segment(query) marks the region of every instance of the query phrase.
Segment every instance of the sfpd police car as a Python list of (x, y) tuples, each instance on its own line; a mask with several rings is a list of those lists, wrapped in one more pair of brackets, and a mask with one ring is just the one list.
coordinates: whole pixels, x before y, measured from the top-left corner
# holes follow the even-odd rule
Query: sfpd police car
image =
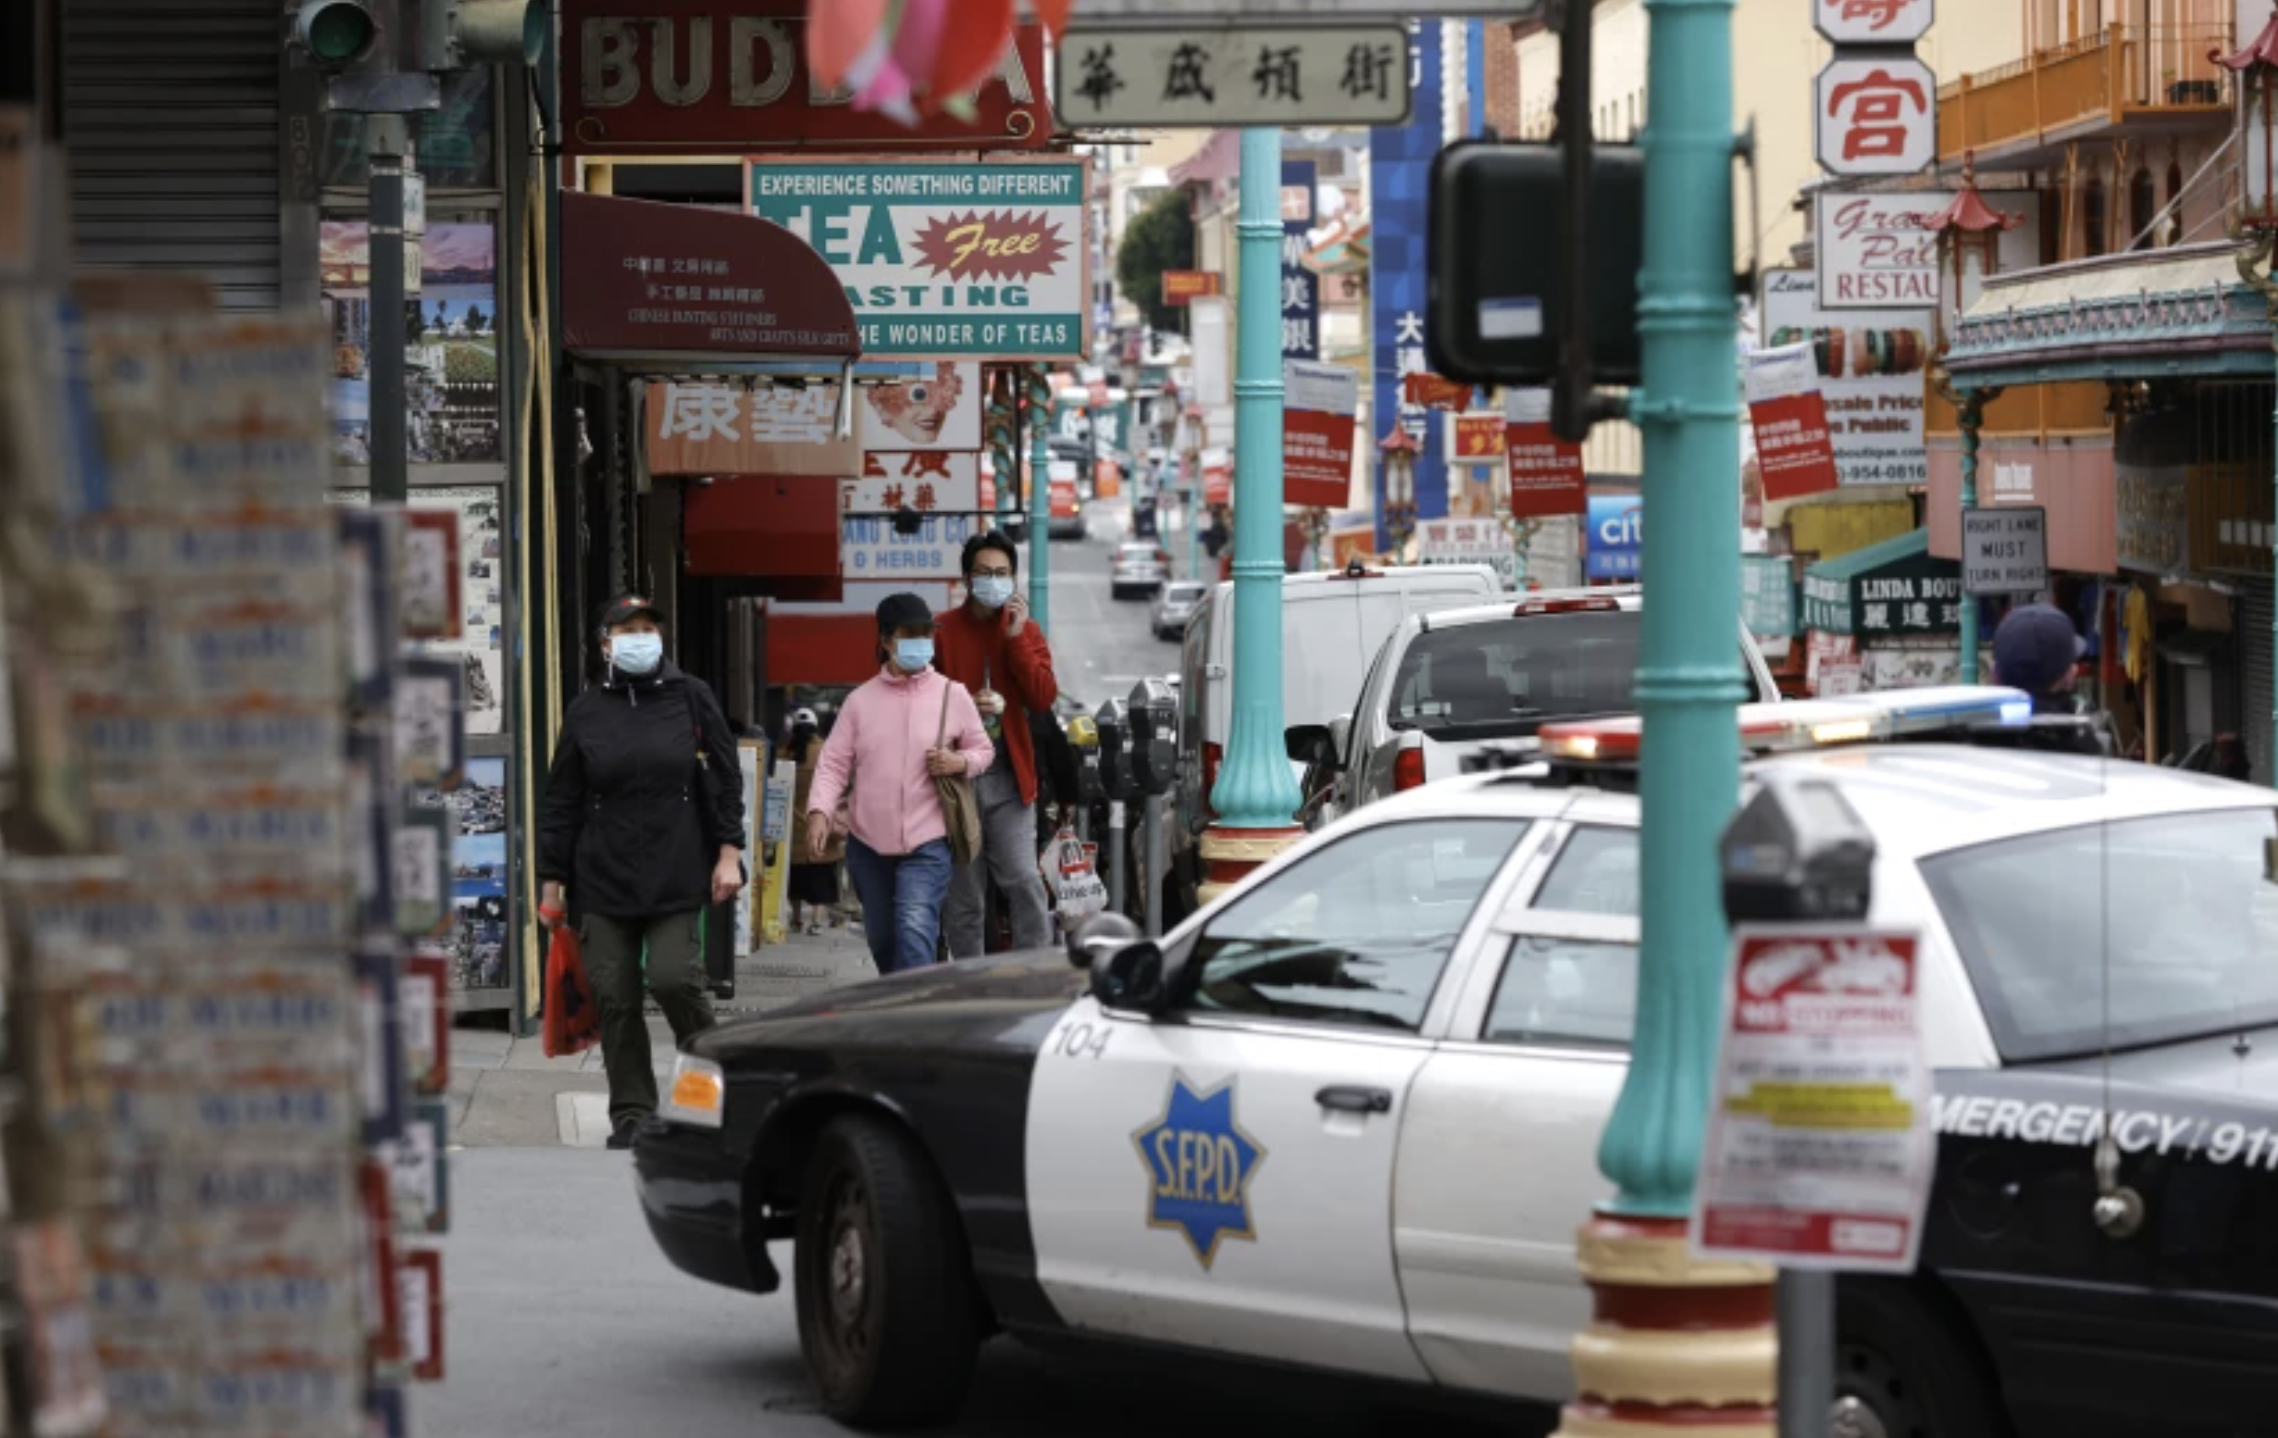
[[(1163, 940), (1105, 946), (1085, 971), (1056, 953), (1013, 956), (877, 981), (707, 1032), (680, 1057), (666, 1108), (635, 1144), (640, 1202), (666, 1256), (697, 1277), (764, 1294), (782, 1284), (769, 1244), (788, 1238), (802, 1346), (831, 1413), (860, 1424), (946, 1419), (958, 1410), (980, 1340), (997, 1331), (1210, 1354), (1487, 1398), (1557, 1400), (1570, 1394), (1569, 1342), (1590, 1316), (1572, 1250), (1578, 1222), (1608, 1194), (1594, 1152), (1624, 1075), (1637, 995), (1639, 801), (1614, 779), (1571, 773), (1468, 775), (1401, 795), (1306, 841)], [(1781, 768), (1832, 783), (1874, 836), (1872, 924), (1917, 931), (1941, 1156), (1918, 1273), (1906, 1279), (1847, 1277), (1839, 1283), (1839, 1423), (1843, 1434), (1963, 1437), (2278, 1432), (2278, 812), (2270, 791), (2153, 767), (1971, 743), (1873, 743), (1969, 725), (1978, 739), (2030, 721), (2015, 691), (1949, 690), (1742, 710), (1751, 774)], [(1560, 760), (1635, 758), (1634, 720), (1548, 730), (1544, 750)]]

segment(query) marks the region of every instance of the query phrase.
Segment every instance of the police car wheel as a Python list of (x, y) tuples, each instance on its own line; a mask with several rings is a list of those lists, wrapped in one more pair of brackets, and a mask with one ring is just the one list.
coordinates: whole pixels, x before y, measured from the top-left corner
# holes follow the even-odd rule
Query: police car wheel
[(817, 1139), (798, 1213), (795, 1254), (796, 1304), (802, 1351), (827, 1413), (850, 1426), (886, 1427), (944, 1422), (956, 1417), (970, 1384), (979, 1341), (979, 1310), (964, 1236), (941, 1182), (909, 1135), (881, 1119), (849, 1115), (832, 1121)]
[(1830, 1438), (2006, 1438), (2010, 1431), (1989, 1366), (1970, 1338), (1961, 1312), (1925, 1302), (1900, 1284), (1871, 1279), (1844, 1279), (1838, 1286), (1836, 1399), (1827, 1430)]

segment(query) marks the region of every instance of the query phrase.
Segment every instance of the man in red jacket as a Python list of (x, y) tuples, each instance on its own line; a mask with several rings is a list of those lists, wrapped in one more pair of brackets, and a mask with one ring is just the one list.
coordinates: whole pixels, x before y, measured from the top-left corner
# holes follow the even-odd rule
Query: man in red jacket
[(991, 878), (1006, 899), (1014, 948), (1038, 948), (1050, 942), (1050, 924), (1036, 850), (1037, 762), (1028, 720), (1030, 711), (1049, 712), (1058, 694), (1050, 649), (1017, 589), (1017, 550), (1004, 534), (992, 531), (974, 536), (964, 547), (962, 561), (968, 596), (965, 604), (939, 618), (936, 630), (936, 669), (971, 690), (999, 759), (974, 782), (984, 821), (981, 857), (954, 871), (943, 924), (952, 958), (982, 956), (986, 891)]

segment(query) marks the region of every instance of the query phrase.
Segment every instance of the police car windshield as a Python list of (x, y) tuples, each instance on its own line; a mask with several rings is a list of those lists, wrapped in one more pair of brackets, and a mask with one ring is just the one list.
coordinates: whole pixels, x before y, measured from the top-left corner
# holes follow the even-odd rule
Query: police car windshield
[(1632, 711), (1633, 676), (1637, 666), (1641, 614), (1635, 611), (1587, 611), (1512, 618), (1421, 633), (1403, 656), (1391, 692), (1388, 721), (1393, 730), (1413, 729), (1453, 738), (1476, 739), (1532, 736), (1546, 722)]
[(2009, 1062), (2042, 1060), (2226, 1034), (2278, 1023), (2278, 883), (2271, 875), (2278, 820), (2269, 810), (2194, 813), (2061, 830), (1940, 854), (1920, 867), (1971, 976), (1997, 1045)]

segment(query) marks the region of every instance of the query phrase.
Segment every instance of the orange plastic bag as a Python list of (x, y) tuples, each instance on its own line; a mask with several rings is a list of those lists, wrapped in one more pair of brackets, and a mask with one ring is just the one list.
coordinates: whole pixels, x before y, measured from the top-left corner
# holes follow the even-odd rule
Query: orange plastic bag
[(584, 968), (578, 936), (565, 924), (554, 929), (544, 968), (544, 996), (542, 1020), (543, 1051), (548, 1058), (576, 1055), (596, 1045), (599, 1037), (599, 1011)]

